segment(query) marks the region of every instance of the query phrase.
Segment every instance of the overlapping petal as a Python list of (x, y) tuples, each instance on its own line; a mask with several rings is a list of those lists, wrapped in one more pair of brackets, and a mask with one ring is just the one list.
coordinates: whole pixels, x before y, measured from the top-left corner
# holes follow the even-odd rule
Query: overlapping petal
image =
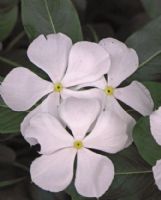
[(155, 166), (152, 167), (154, 168), (152, 168), (155, 181), (156, 184), (159, 190), (161, 190), (161, 160), (159, 160), (157, 161)]
[(98, 100), (101, 106), (102, 106), (102, 110), (104, 108), (105, 100), (106, 100), (105, 97), (104, 93), (100, 90), (96, 88), (92, 89), (84, 90), (77, 91), (77, 90), (66, 89), (65, 88), (61, 94), (62, 99), (64, 100), (70, 97), (73, 97), (81, 99), (94, 99)]
[(87, 87), (91, 87), (96, 88), (103, 89), (107, 86), (107, 82), (104, 76), (101, 77), (101, 78), (96, 81), (83, 84), (81, 84), (75, 87), (77, 90), (80, 89)]
[(120, 105), (116, 99), (112, 96), (108, 96), (106, 104), (106, 110), (110, 110), (115, 112), (127, 125), (127, 130), (126, 132), (128, 136), (128, 139), (126, 144), (125, 147), (128, 147), (132, 142), (133, 141), (132, 136), (132, 132), (134, 127), (136, 123), (135, 119), (124, 110)]
[(60, 109), (60, 116), (71, 130), (75, 139), (83, 139), (86, 134), (88, 131), (91, 125), (94, 121), (98, 115), (100, 111), (100, 105), (98, 101), (97, 100), (85, 99), (69, 98), (61, 104)]
[(125, 44), (115, 39), (111, 38), (109, 38), (101, 40), (99, 44), (109, 53), (111, 60), (111, 65), (110, 69), (108, 73), (108, 82), (109, 86), (117, 87), (122, 82), (128, 77), (132, 74), (137, 70), (139, 64), (138, 57), (135, 51), (135, 50), (128, 48), (127, 47)]
[(95, 126), (91, 133), (84, 139), (84, 143), (85, 147), (89, 148), (98, 149), (108, 153), (115, 153), (123, 149), (124, 149), (128, 139), (127, 130), (127, 123), (123, 120), (114, 112), (109, 111), (105, 111), (101, 113), (100, 117), (99, 117)]
[(153, 109), (154, 105), (152, 98), (149, 91), (148, 90), (145, 86), (137, 81), (133, 81), (130, 85), (122, 88), (117, 88), (115, 92), (115, 97), (131, 107), (135, 110), (139, 112), (140, 113), (145, 116), (151, 114)]
[(76, 190), (83, 196), (90, 197), (98, 197), (102, 196), (112, 183), (114, 176), (114, 167), (111, 161), (107, 157), (94, 153), (91, 151), (87, 149), (83, 149), (79, 151), (78, 152), (77, 161), (77, 165), (75, 183)]
[(159, 109), (153, 112), (150, 116), (150, 125), (151, 133), (154, 138), (159, 145), (161, 145), (161, 106)]
[(76, 154), (76, 150), (72, 148), (66, 148), (68, 149), (63, 149), (58, 151), (51, 155), (44, 155), (38, 158), (31, 164), (31, 168), (30, 170), (31, 174), (31, 178), (34, 183), (43, 189), (49, 191), (54, 192), (58, 192), (64, 190), (69, 185), (72, 180), (73, 176), (73, 169), (74, 161)]
[(6, 77), (2, 83), (1, 88), (1, 95), (7, 105), (12, 109), (16, 111), (23, 111), (27, 110), (32, 107), (35, 103), (48, 93), (52, 92), (53, 88), (53, 87), (52, 83), (42, 79), (35, 74), (31, 71), (27, 69), (22, 67), (18, 67), (18, 68), (13, 69)]
[(39, 143), (41, 147), (41, 153), (46, 154), (50, 154), (62, 148), (68, 147), (72, 147), (73, 145), (73, 138), (65, 129), (57, 119), (51, 115), (47, 113), (40, 113), (33, 117), (30, 121), (29, 127), (25, 130), (25, 139), (30, 141), (31, 144)]
[(68, 67), (65, 76), (62, 81), (62, 82), (65, 87), (76, 86), (74, 85), (82, 84), (95, 81), (99, 79), (105, 74), (108, 72), (110, 65), (111, 62), (108, 54), (102, 47), (97, 44), (90, 42), (79, 42), (74, 45), (73, 46), (70, 52), (69, 59)]
[[(49, 94), (47, 98), (39, 105), (34, 109), (27, 114), (27, 116), (26, 116), (21, 124), (21, 132), (24, 137), (25, 137), (25, 130), (27, 129), (29, 125), (30, 119), (36, 115), (36, 114), (41, 113), (48, 113), (56, 117), (57, 118), (59, 118), (58, 113), (58, 107), (60, 103), (60, 94), (58, 93), (53, 93)], [(33, 144), (32, 142), (30, 143), (30, 139), (29, 137), (25, 139), (28, 141), (32, 146)]]
[(57, 33), (59, 34), (51, 34), (46, 36), (42, 35), (41, 35), (34, 40), (30, 45), (27, 52), (30, 61), (47, 73), (53, 82), (60, 82), (64, 74), (67, 67), (69, 53), (72, 46), (72, 42), (70, 38), (65, 35), (61, 33)]

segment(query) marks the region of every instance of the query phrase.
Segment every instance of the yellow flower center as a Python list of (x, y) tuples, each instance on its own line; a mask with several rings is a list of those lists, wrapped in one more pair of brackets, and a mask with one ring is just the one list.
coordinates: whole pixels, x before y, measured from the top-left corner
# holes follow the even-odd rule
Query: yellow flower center
[(105, 94), (108, 96), (112, 96), (114, 93), (114, 88), (110, 86), (107, 86), (104, 90)]
[(59, 92), (60, 93), (63, 89), (63, 85), (60, 83), (55, 83), (54, 86), (54, 92)]
[(76, 140), (75, 142), (74, 140), (73, 147), (76, 148), (78, 150), (82, 148), (83, 148), (83, 142), (80, 140)]

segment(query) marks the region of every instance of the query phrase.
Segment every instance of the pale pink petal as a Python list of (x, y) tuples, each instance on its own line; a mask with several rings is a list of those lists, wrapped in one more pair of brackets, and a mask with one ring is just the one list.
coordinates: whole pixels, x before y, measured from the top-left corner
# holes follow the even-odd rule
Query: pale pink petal
[(61, 33), (57, 33), (59, 34), (51, 34), (46, 36), (42, 35), (41, 35), (34, 40), (30, 45), (27, 52), (30, 61), (47, 73), (53, 82), (60, 82), (63, 76), (67, 66), (69, 53), (72, 46), (72, 42), (70, 38), (65, 35)]
[(103, 89), (107, 86), (107, 82), (104, 76), (102, 77), (98, 80), (96, 81), (83, 84), (79, 85), (75, 87), (76, 90), (81, 89), (85, 87), (92, 87), (96, 88)]
[(152, 113), (154, 105), (152, 98), (149, 91), (148, 90), (144, 85), (136, 81), (133, 81), (130, 85), (122, 88), (117, 88), (115, 91), (115, 97), (126, 104), (131, 107), (135, 110), (140, 113), (144, 116), (146, 116)]
[(110, 66), (110, 61), (108, 53), (100, 46), (98, 44), (90, 42), (79, 42), (72, 46), (72, 48), (69, 57), (69, 62), (67, 70), (65, 76), (62, 81), (63, 85), (66, 87), (74, 86), (80, 84), (97, 81), (99, 79), (105, 74), (107, 74), (108, 71)]
[(92, 123), (93, 123), (100, 111), (100, 105), (98, 101), (94, 99), (93, 100), (89, 99), (82, 99), (72, 98), (72, 97), (67, 99), (61, 104), (60, 109), (60, 116), (68, 127), (70, 128), (72, 132), (75, 139), (83, 139), (86, 134)]
[(105, 104), (106, 98), (106, 96), (105, 96), (103, 91), (99, 89), (95, 89), (83, 90), (78, 91), (70, 89), (64, 89), (61, 94), (61, 97), (64, 99), (66, 99), (70, 97), (74, 97), (84, 99), (97, 99), (100, 103), (100, 104), (102, 107), (103, 110)]
[(24, 137), (25, 139), (30, 141), (31, 145), (32, 145), (32, 141), (34, 142), (33, 144), (38, 143), (40, 144), (41, 148), (41, 149), (40, 153), (45, 154), (50, 154), (62, 148), (68, 147), (72, 147), (73, 145), (73, 137), (69, 134), (58, 120), (53, 116), (47, 113), (42, 113), (35, 115), (30, 121), (29, 126), (30, 127), (26, 128)]
[(111, 184), (114, 178), (114, 168), (113, 164), (110, 159), (104, 156), (94, 153), (93, 152), (85, 148), (78, 151), (77, 163), (76, 176), (75, 181), (75, 185), (77, 192), (83, 196), (88, 197), (95, 197), (97, 198), (101, 196), (107, 191)]
[(152, 169), (154, 178), (155, 180), (155, 182), (159, 190), (161, 190), (161, 160), (158, 160), (156, 163), (155, 167), (154, 165)]
[(58, 192), (63, 190), (67, 188), (67, 186), (71, 183), (73, 176), (73, 167), (76, 154), (76, 150), (72, 148), (67, 148), (58, 151), (51, 155), (44, 155), (36, 159), (31, 165), (31, 169), (30, 169), (32, 181), (41, 188), (48, 191), (53, 192)]
[(96, 149), (109, 153), (116, 153), (121, 150), (125, 148), (128, 139), (127, 130), (128, 124), (122, 119), (113, 111), (107, 111), (109, 110), (102, 112), (98, 119), (94, 128), (91, 132), (84, 140), (84, 146), (88, 148)]
[(136, 123), (135, 119), (131, 116), (124, 110), (113, 96), (109, 96), (107, 99), (106, 109), (107, 111), (109, 110), (113, 111), (123, 120), (124, 120), (128, 127), (127, 130), (128, 139), (126, 144), (125, 147), (127, 147), (131, 144), (133, 140), (132, 135), (133, 129)]
[(123, 43), (115, 39), (111, 38), (109, 38), (101, 40), (99, 44), (109, 53), (111, 60), (111, 65), (110, 69), (108, 73), (108, 82), (109, 86), (117, 87), (122, 82), (131, 75), (137, 70), (139, 64), (138, 57), (135, 50), (129, 48)]
[(53, 84), (47, 81), (42, 79), (31, 71), (27, 69), (22, 67), (17, 67), (19, 68), (14, 68), (6, 77), (2, 83), (1, 91), (1, 95), (6, 104), (13, 110), (18, 111), (24, 111), (29, 109), (30, 108), (39, 100), (44, 96), (49, 93), (53, 91)]
[(150, 125), (151, 133), (155, 140), (160, 146), (161, 144), (161, 106), (159, 109), (153, 112), (150, 116)]
[[(39, 105), (34, 109), (27, 114), (27, 116), (26, 116), (21, 124), (21, 132), (24, 137), (25, 137), (25, 132), (26, 128), (28, 128), (30, 120), (33, 116), (39, 113), (48, 113), (58, 118), (58, 107), (60, 103), (60, 94), (58, 93), (54, 93), (54, 92), (50, 94), (49, 94), (47, 98)], [(27, 141), (32, 145), (37, 143), (34, 143), (33, 139), (32, 138), (30, 143), (30, 139), (28, 136)], [(36, 140), (35, 142), (37, 142)]]

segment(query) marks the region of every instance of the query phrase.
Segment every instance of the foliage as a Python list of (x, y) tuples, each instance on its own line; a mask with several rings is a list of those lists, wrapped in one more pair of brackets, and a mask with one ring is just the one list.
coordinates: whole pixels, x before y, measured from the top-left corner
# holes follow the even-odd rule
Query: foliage
[[(30, 69), (44, 78), (47, 78), (45, 74), (30, 63), (26, 56), (26, 50), (29, 42), (39, 35), (52, 33), (63, 32), (72, 38), (73, 42), (83, 40), (98, 41), (102, 38), (107, 37), (113, 37), (125, 41), (128, 46), (135, 49), (139, 57), (140, 65), (136, 73), (126, 80), (125, 84), (134, 80), (138, 80), (144, 84), (149, 90), (153, 98), (156, 110), (161, 104), (161, 8), (161, 4), (160, 0), (140, 0), (134, 1), (124, 0), (103, 0), (101, 1), (93, 0), (22, 0), (9, 0), (0, 2), (0, 41), (3, 42), (3, 48), (0, 52), (0, 81), (2, 82), (6, 74), (12, 69), (18, 66), (23, 66)], [(73, 182), (66, 191), (57, 194), (47, 192), (42, 190), (30, 182), (30, 178), (28, 170), (31, 162), (37, 155), (36, 151), (37, 147), (30, 148), (20, 135), (20, 124), (28, 112), (15, 112), (9, 109), (0, 98), (0, 198), (2, 200), (10, 199), (15, 200), (71, 200), (81, 200), (88, 199), (78, 195), (74, 187)], [(152, 167), (161, 156), (161, 147), (156, 143), (151, 134), (149, 123), (149, 117), (138, 117), (133, 133), (134, 144), (130, 147), (115, 155), (107, 155), (113, 162), (115, 166), (116, 172), (115, 178), (109, 190), (100, 200), (157, 200), (161, 199), (161, 193), (155, 185), (152, 173)]]

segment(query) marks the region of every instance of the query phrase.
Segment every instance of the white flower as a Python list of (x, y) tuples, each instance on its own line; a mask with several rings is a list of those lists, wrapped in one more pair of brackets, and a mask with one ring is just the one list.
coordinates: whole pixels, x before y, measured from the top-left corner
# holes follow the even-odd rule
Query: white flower
[(151, 133), (155, 140), (160, 146), (161, 144), (161, 107), (159, 107), (159, 109), (153, 112), (150, 116), (150, 125)]
[(42, 104), (32, 111), (27, 117), (24, 122), (24, 131), (28, 124), (28, 120), (35, 114), (38, 112), (49, 112), (56, 115), (57, 111), (57, 107), (60, 102), (60, 98), (66, 98), (70, 96), (75, 96), (87, 98), (92, 98), (99, 97), (97, 90), (82, 91), (78, 92), (71, 87), (81, 84), (89, 82), (98, 80), (103, 74), (107, 73), (110, 65), (110, 61), (108, 53), (101, 47), (97, 44), (90, 42), (86, 42), (82, 41), (77, 43), (72, 46), (72, 42), (70, 38), (63, 34), (59, 33), (57, 34), (51, 34), (46, 37), (43, 35), (41, 35), (32, 42), (29, 47), (27, 53), (30, 60), (33, 63), (38, 67), (47, 73), (51, 80), (52, 81), (48, 81), (44, 80), (38, 76), (28, 69), (21, 67), (16, 68), (11, 71), (7, 76), (2, 83), (1, 88), (1, 95), (7, 105), (12, 109), (16, 111), (24, 111), (30, 109), (37, 102), (43, 97), (47, 97)]
[[(120, 84), (137, 70), (139, 65), (138, 57), (134, 49), (129, 49), (125, 44), (115, 39), (111, 38), (107, 38), (100, 41), (100, 45), (109, 53), (111, 61), (111, 66), (107, 74), (107, 80), (104, 78), (102, 78), (98, 81), (94, 83), (90, 83), (91, 87), (92, 86), (99, 88), (103, 93), (105, 98), (103, 102), (106, 109), (111, 109), (115, 111), (123, 119), (128, 122), (129, 126), (129, 144), (132, 140), (131, 133), (132, 135), (132, 130), (135, 124), (135, 120), (121, 107), (117, 100), (121, 101), (135, 110), (141, 114), (145, 116), (151, 114), (154, 105), (150, 94), (143, 84), (139, 83), (138, 81), (134, 81), (129, 85), (125, 87), (119, 87)], [(85, 85), (79, 86), (79, 88), (85, 86)]]
[(159, 190), (161, 190), (161, 160), (158, 160), (156, 163), (155, 167), (154, 165), (152, 169), (154, 178), (155, 180), (155, 182)]
[[(63, 121), (71, 131), (72, 133), (67, 132), (60, 122), (53, 116), (47, 113), (40, 113), (34, 116), (30, 121), (30, 125), (27, 129), (25, 138), (32, 144), (39, 143), (41, 147), (41, 156), (31, 163), (31, 177), (33, 182), (43, 189), (53, 192), (58, 192), (64, 190), (71, 182), (73, 178), (73, 167), (76, 156), (77, 156), (77, 163), (75, 179), (75, 187), (79, 194), (88, 197), (99, 197), (104, 194), (111, 184), (114, 177), (114, 166), (110, 159), (104, 156), (90, 150), (94, 149), (110, 153), (115, 153), (123, 149), (125, 144), (127, 141), (127, 136), (126, 132), (127, 126), (125, 122), (113, 112), (107, 111), (101, 113), (99, 117), (98, 116), (101, 107), (97, 100), (69, 98), (60, 105), (60, 116)], [(91, 131), (91, 124), (93, 128)]]

